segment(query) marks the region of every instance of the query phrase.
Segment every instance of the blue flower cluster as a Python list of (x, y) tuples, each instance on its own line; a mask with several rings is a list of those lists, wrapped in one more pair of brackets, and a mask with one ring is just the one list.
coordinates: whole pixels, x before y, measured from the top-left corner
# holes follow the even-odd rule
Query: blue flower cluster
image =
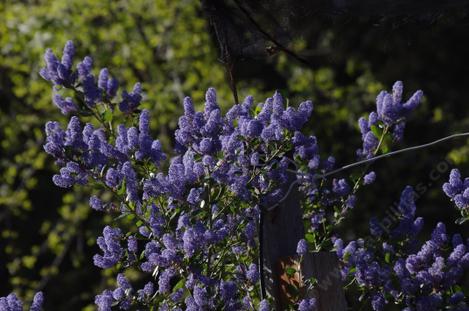
[[(363, 147), (356, 152), (360, 158), (371, 158), (376, 154), (378, 145), (380, 144), (380, 138), (376, 131), (391, 132), (395, 140), (401, 140), (403, 136), (405, 127), (405, 117), (418, 106), (423, 96), (423, 92), (420, 90), (416, 91), (406, 102), (402, 102), (403, 84), (400, 80), (393, 85), (392, 94), (382, 90), (376, 98), (376, 111), (371, 112), (367, 119), (363, 117), (359, 119), (358, 123), (362, 135)], [(376, 130), (373, 131), (373, 126)]]
[(443, 184), (443, 190), (448, 197), (452, 200), (461, 213), (462, 217), (458, 222), (461, 223), (465, 221), (469, 220), (469, 178), (462, 179), (461, 174), (458, 169), (454, 169), (450, 172), (449, 181)]
[[(24, 310), (23, 305), (23, 303), (13, 292), (6, 297), (0, 297), (0, 311), (22, 311)], [(41, 292), (37, 292), (34, 296), (33, 300), (31, 303), (29, 310), (32, 311), (41, 311), (44, 300), (43, 293)]]
[[(66, 129), (54, 121), (47, 122), (45, 151), (54, 157), (61, 170), (53, 178), (55, 185), (66, 188), (86, 184), (91, 180), (102, 185), (113, 194), (111, 200), (97, 194), (90, 198), (90, 207), (97, 211), (116, 214), (136, 221), (132, 232), (124, 232), (115, 225), (105, 227), (97, 242), (101, 252), (93, 257), (96, 266), (105, 269), (113, 267), (119, 270), (115, 290), (108, 289), (96, 296), (95, 301), (100, 311), (107, 311), (115, 307), (124, 310), (158, 306), (159, 310), (271, 310), (269, 298), (261, 299), (258, 232), (259, 217), (284, 199), (292, 185), (297, 184), (304, 197), (301, 201), (305, 220), (311, 224), (304, 239), (299, 240), (297, 253), (304, 257), (310, 250), (324, 250), (329, 244), (332, 230), (355, 204), (358, 186), (372, 183), (377, 175), (371, 171), (352, 183), (346, 178), (325, 178), (317, 177), (334, 169), (336, 159), (320, 155), (317, 137), (300, 132), (311, 116), (314, 107), (310, 101), (303, 102), (296, 108), (287, 105), (278, 91), (264, 102), (256, 104), (250, 96), (223, 115), (218, 104), (215, 90), (210, 88), (206, 93), (203, 111), (196, 111), (189, 96), (183, 100), (184, 114), (179, 118), (175, 138), (174, 156), (169, 159), (162, 150), (160, 142), (151, 136), (149, 110), (138, 110), (143, 97), (142, 85), (137, 82), (131, 92), (122, 91), (119, 97), (117, 80), (111, 78), (108, 69), (101, 69), (97, 79), (93, 75), (92, 58), (86, 57), (73, 69), (74, 46), (68, 41), (61, 61), (48, 49), (45, 56), (46, 66), (40, 74), (54, 85), (54, 102), (63, 113), (72, 115)], [(344, 274), (353, 274), (359, 284), (372, 294), (372, 303), (376, 311), (388, 300), (387, 289), (400, 294), (405, 286), (398, 282), (389, 283), (394, 270), (390, 263), (384, 264), (375, 257), (407, 260), (396, 243), (387, 243), (370, 250), (369, 245), (360, 240), (343, 247), (343, 241), (335, 239), (335, 246), (344, 263)], [(419, 103), (423, 93), (419, 90), (406, 102), (402, 103), (402, 82), (396, 82), (392, 94), (381, 92), (377, 100), (377, 111), (359, 121), (364, 145), (358, 156), (368, 158), (379, 152), (379, 143), (389, 133), (400, 139), (404, 128), (404, 119)], [(399, 209), (403, 217), (391, 236), (411, 248), (415, 244), (412, 239), (422, 228), (423, 221), (416, 217), (411, 188), (405, 188)], [(438, 256), (419, 266), (405, 277), (418, 284), (418, 273), (444, 258), (446, 267), (464, 266), (464, 261), (453, 256), (445, 256), (446, 249), (438, 246), (435, 251)], [(419, 304), (428, 290), (423, 287), (405, 294), (407, 305)], [(125, 278), (126, 269), (135, 269), (141, 272), (143, 288), (139, 288)], [(293, 303), (291, 307), (302, 311), (317, 309), (316, 299), (304, 299)], [(372, 233), (378, 241), (386, 235), (380, 226), (372, 226)], [(98, 126), (81, 121), (91, 116), (97, 120)], [(62, 97), (63, 89), (74, 92), (74, 98)]]
[[(55, 91), (59, 90), (63, 87), (75, 90), (80, 92), (79, 101), (81, 102), (75, 103), (71, 97), (64, 98), (59, 94), (54, 92), (53, 102), (61, 111), (65, 115), (79, 112), (81, 109), (86, 108), (82, 104), (89, 108), (93, 108), (100, 102), (110, 103), (110, 100), (116, 97), (119, 86), (117, 79), (110, 76), (108, 69), (106, 68), (101, 69), (97, 79), (92, 73), (93, 65), (93, 59), (87, 55), (76, 67), (73, 71), (73, 60), (75, 53), (75, 48), (72, 41), (68, 41), (64, 47), (62, 59), (60, 61), (49, 48), (46, 52), (44, 58), (46, 66), (40, 70), (40, 74), (44, 79), (53, 83)], [(140, 83), (136, 83), (130, 93), (124, 90), (121, 94), (121, 99), (117, 106), (124, 113), (130, 113), (136, 110), (142, 100), (142, 89)]]
[(120, 240), (122, 239), (122, 234), (120, 228), (112, 228), (108, 226), (104, 228), (102, 237), (98, 237), (97, 243), (100, 248), (104, 253), (104, 255), (95, 255), (93, 259), (95, 265), (99, 267), (104, 269), (109, 268), (117, 264), (123, 255), (123, 250), (120, 244)]
[(394, 303), (402, 306), (405, 311), (423, 311), (440, 310), (444, 307), (449, 310), (468, 310), (469, 306), (465, 302), (464, 293), (455, 289), (463, 281), (464, 271), (469, 270), (469, 239), (466, 244), (459, 234), (448, 236), (444, 223), (438, 223), (432, 234), (431, 239), (418, 246), (417, 234), (421, 231), (423, 224), (422, 218), (415, 218), (415, 208), (414, 197), (412, 188), (408, 187), (403, 191), (398, 209), (400, 213), (399, 222), (390, 232), (384, 232), (377, 221), (373, 220), (370, 224), (370, 230), (374, 238), (366, 241), (362, 239), (351, 241), (346, 247), (340, 239), (335, 239), (335, 248), (343, 263), (343, 277), (352, 278), (367, 296), (371, 298), (371, 304), (374, 311), (384, 310), (385, 305)]
[(63, 51), (63, 55), (61, 61), (55, 56), (51, 49), (47, 49), (44, 58), (46, 66), (40, 70), (40, 74), (45, 80), (50, 81), (55, 85), (59, 85), (72, 86), (75, 82), (77, 78), (77, 73), (72, 71), (73, 59), (75, 52), (75, 48), (72, 41), (68, 41), (65, 46)]
[(135, 191), (136, 186), (135, 173), (129, 160), (133, 157), (139, 161), (150, 161), (156, 165), (167, 156), (162, 152), (160, 142), (149, 137), (148, 111), (144, 110), (140, 116), (140, 124), (139, 129), (134, 127), (127, 129), (122, 125), (118, 129), (114, 145), (110, 143), (103, 128), (95, 129), (93, 125), (88, 123), (83, 126), (76, 115), (71, 118), (66, 130), (62, 129), (58, 122), (53, 121), (46, 123), (46, 143), (44, 147), (45, 151), (55, 157), (58, 164), (62, 166), (60, 173), (54, 176), (53, 181), (58, 186), (67, 188), (77, 184), (86, 184), (89, 177), (101, 171), (110, 162), (120, 163), (106, 172), (106, 184), (110, 187), (115, 187), (124, 179), (126, 180), (128, 194), (133, 201), (138, 200)]

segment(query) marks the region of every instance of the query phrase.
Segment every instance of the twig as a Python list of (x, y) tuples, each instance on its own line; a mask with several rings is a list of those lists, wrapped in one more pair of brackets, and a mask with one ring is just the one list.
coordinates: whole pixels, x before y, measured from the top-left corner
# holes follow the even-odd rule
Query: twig
[(239, 103), (236, 85), (236, 80), (233, 73), (233, 69), (235, 64), (235, 60), (232, 54), (229, 43), (227, 38), (228, 36), (226, 28), (223, 24), (222, 19), (217, 15), (218, 11), (214, 1), (202, 0), (202, 6), (207, 16), (218, 44), (220, 52), (220, 61), (224, 64), (229, 81), (229, 85), (233, 95), (234, 101), (236, 105)]
[(236, 84), (236, 80), (233, 73), (234, 64), (235, 63), (231, 61), (227, 63), (226, 64), (226, 68), (229, 78), (230, 81), (229, 82), (230, 86), (233, 96), (235, 104), (236, 105), (240, 104), (239, 103), (238, 94)]

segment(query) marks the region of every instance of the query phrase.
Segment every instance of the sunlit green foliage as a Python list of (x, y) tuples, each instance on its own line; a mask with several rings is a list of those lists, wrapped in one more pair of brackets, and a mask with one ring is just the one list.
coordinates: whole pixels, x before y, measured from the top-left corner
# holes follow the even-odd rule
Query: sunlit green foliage
[[(13, 289), (22, 296), (30, 299), (33, 291), (45, 287), (45, 291), (61, 295), (47, 295), (46, 304), (55, 306), (54, 310), (75, 310), (90, 304), (96, 292), (110, 281), (92, 266), (91, 256), (95, 251), (95, 238), (102, 229), (103, 223), (112, 221), (92, 212), (88, 206), (87, 195), (82, 190), (62, 191), (52, 185), (51, 176), (55, 170), (54, 165), (42, 150), (44, 124), (46, 120), (62, 118), (51, 102), (51, 94), (48, 84), (39, 77), (38, 72), (43, 65), (42, 54), (47, 46), (58, 52), (67, 40), (72, 39), (77, 46), (79, 58), (91, 53), (95, 58), (95, 68), (108, 67), (113, 76), (130, 83), (142, 80), (145, 94), (144, 107), (151, 109), (153, 118), (152, 129), (166, 147), (172, 144), (172, 133), (176, 126), (183, 96), (189, 95), (198, 103), (202, 103), (205, 90), (211, 85), (217, 89), (220, 103), (228, 104), (233, 102), (224, 66), (218, 59), (219, 55), (198, 0), (127, 0), (105, 1), (83, 0), (51, 0), (23, 1), (7, 0), (0, 2), (0, 165), (0, 242), (4, 247), (0, 248), (0, 279), (9, 281), (0, 283), (0, 290), (5, 293)], [(385, 67), (379, 74), (364, 54), (341, 55), (337, 62), (331, 61), (315, 66), (314, 70), (280, 52), (265, 59), (234, 63), (239, 72), (247, 71), (238, 80), (238, 90), (241, 99), (248, 94), (254, 95), (256, 101), (271, 95), (278, 88), (289, 102), (296, 103), (306, 99), (313, 99), (315, 106), (311, 128), (327, 145), (321, 146), (323, 152), (350, 158), (355, 149), (349, 146), (359, 147), (359, 136), (356, 132), (356, 121), (360, 113), (370, 110), (378, 90), (388, 87), (390, 82), (407, 76), (384, 75)], [(321, 34), (315, 43), (317, 51), (308, 51), (309, 38), (295, 39), (291, 44), (291, 49), (301, 54), (317, 53), (325, 55), (332, 54), (334, 42), (343, 29), (321, 29)], [(442, 127), (449, 114), (425, 104), (420, 112), (422, 116), (431, 115), (430, 126)], [(457, 163), (467, 162), (469, 149), (464, 147), (451, 153), (450, 158)], [(332, 137), (343, 137), (342, 141), (334, 141)], [(403, 75), (407, 68), (401, 68), (398, 73)], [(369, 211), (360, 215), (368, 217)]]
[[(90, 212), (85, 194), (77, 190), (66, 193), (55, 188), (50, 181), (52, 164), (42, 151), (44, 119), (60, 118), (57, 110), (51, 103), (51, 94), (48, 85), (38, 75), (39, 68), (43, 66), (42, 53), (47, 46), (57, 51), (70, 38), (76, 42), (79, 56), (90, 54), (98, 55), (94, 68), (109, 67), (112, 75), (123, 81), (143, 81), (146, 95), (145, 106), (153, 110), (157, 120), (152, 125), (165, 144), (170, 144), (169, 135), (178, 120), (174, 117), (181, 111), (180, 103), (185, 95), (191, 95), (200, 103), (205, 88), (216, 86), (221, 97), (232, 97), (224, 81), (224, 68), (219, 63), (204, 20), (200, 14), (198, 1), (74, 1), (9, 1), (0, 3), (0, 92), (1, 96), (0, 131), (1, 146), (0, 179), (0, 205), (5, 207), (0, 212), (0, 226), (2, 241), (7, 244), (0, 255), (2, 280), (8, 280), (10, 284), (2, 283), (2, 291), (13, 289), (22, 296), (31, 297), (32, 291), (45, 286), (52, 291), (59, 288), (66, 292), (68, 286), (79, 286), (81, 294), (70, 300), (66, 294), (49, 299), (50, 303), (60, 305), (63, 310), (75, 309), (92, 301), (97, 288), (100, 284), (99, 278), (91, 276), (96, 281), (91, 286), (90, 275), (97, 274), (90, 261), (94, 239), (104, 220)], [(60, 273), (60, 281), (49, 282), (51, 278)]]

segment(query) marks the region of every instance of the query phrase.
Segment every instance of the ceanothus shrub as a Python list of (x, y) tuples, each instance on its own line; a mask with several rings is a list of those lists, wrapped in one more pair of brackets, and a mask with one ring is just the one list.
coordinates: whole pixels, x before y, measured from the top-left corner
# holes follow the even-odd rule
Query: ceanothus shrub
[[(251, 96), (222, 115), (214, 89), (207, 90), (203, 111), (196, 111), (190, 98), (186, 97), (183, 103), (184, 113), (179, 119), (174, 149), (165, 154), (159, 141), (150, 135), (150, 112), (139, 108), (144, 95), (138, 82), (131, 91), (119, 90), (119, 84), (106, 69), (101, 69), (97, 78), (93, 73), (93, 60), (87, 56), (73, 68), (74, 45), (68, 41), (60, 61), (49, 49), (45, 55), (46, 65), (39, 74), (53, 85), (53, 102), (70, 120), (66, 127), (52, 120), (46, 124), (45, 151), (53, 157), (60, 168), (53, 181), (58, 187), (69, 188), (75, 185), (88, 185), (97, 192), (90, 198), (90, 208), (117, 216), (115, 222), (105, 228), (96, 242), (101, 251), (92, 258), (97, 267), (118, 271), (115, 288), (105, 290), (94, 298), (98, 310), (122, 309), (181, 310), (272, 310), (273, 297), (266, 297), (261, 284), (262, 268), (258, 266), (260, 218), (286, 198), (292, 186), (297, 186), (303, 195), (300, 203), (304, 211), (305, 237), (298, 242), (297, 252), (301, 257), (310, 252), (335, 250), (340, 258), (344, 278), (352, 277), (376, 311), (391, 302), (406, 306), (408, 310), (434, 310), (444, 305), (459, 311), (466, 308), (464, 293), (455, 290), (467, 265), (467, 246), (458, 234), (450, 242), (442, 224), (438, 225), (430, 241), (419, 247), (415, 238), (423, 224), (422, 218), (416, 218), (411, 188), (404, 189), (400, 207), (402, 219), (389, 235), (373, 225), (371, 242), (365, 244), (363, 238), (346, 245), (336, 236), (335, 229), (355, 206), (357, 190), (377, 179), (375, 173), (364, 170), (358, 178), (339, 176), (344, 171), (337, 169), (334, 156), (321, 156), (317, 137), (301, 132), (314, 110), (310, 100), (287, 108), (279, 92), (257, 105)], [(377, 96), (377, 110), (358, 121), (363, 143), (357, 154), (358, 160), (369, 159), (389, 149), (393, 141), (403, 139), (406, 118), (419, 104), (423, 94), (419, 90), (404, 102), (402, 82), (395, 82), (391, 93), (384, 91)], [(457, 203), (466, 197), (465, 184), (450, 184), (444, 191)], [(21, 303), (12, 295), (0, 299), (0, 310), (22, 310)], [(292, 302), (290, 309), (305, 311), (316, 309), (315, 298)], [(124, 276), (129, 269), (140, 271), (144, 286), (139, 288)], [(38, 310), (42, 301), (41, 293), (32, 305)], [(130, 228), (119, 224), (123, 217), (131, 223)], [(112, 193), (111, 199), (104, 199), (103, 190)]]
[(431, 239), (422, 244), (418, 243), (418, 234), (423, 226), (423, 218), (415, 216), (416, 210), (413, 187), (407, 186), (402, 193), (398, 207), (399, 219), (395, 227), (388, 231), (375, 220), (370, 221), (371, 239), (360, 239), (349, 242), (345, 247), (342, 239), (335, 239), (334, 243), (337, 254), (342, 262), (342, 274), (348, 281), (356, 283), (359, 287), (363, 298), (370, 298), (373, 310), (384, 310), (386, 304), (396, 304), (402, 306), (405, 311), (447, 310), (468, 310), (467, 301), (463, 289), (460, 285), (463, 281), (464, 272), (469, 269), (469, 239), (465, 242), (460, 234), (448, 235), (444, 223), (438, 223), (431, 235)]

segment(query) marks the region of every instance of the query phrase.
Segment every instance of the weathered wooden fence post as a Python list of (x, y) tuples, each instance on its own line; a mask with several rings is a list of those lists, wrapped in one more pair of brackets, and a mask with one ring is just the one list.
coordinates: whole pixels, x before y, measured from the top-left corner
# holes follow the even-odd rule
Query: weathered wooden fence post
[(312, 253), (304, 257), (301, 267), (296, 252), (297, 242), (305, 236), (302, 218), (302, 210), (299, 203), (300, 195), (295, 188), (290, 194), (287, 199), (272, 211), (264, 215), (263, 233), (264, 269), (266, 289), (271, 296), (275, 297), (276, 309), (280, 311), (292, 298), (288, 291), (289, 284), (302, 286), (299, 275), (289, 277), (286, 272), (287, 267), (293, 267), (306, 278), (313, 277), (319, 281), (315, 290), (302, 293), (305, 297), (315, 297), (318, 302), (318, 311), (343, 311), (347, 309), (337, 258), (333, 253), (326, 252)]

